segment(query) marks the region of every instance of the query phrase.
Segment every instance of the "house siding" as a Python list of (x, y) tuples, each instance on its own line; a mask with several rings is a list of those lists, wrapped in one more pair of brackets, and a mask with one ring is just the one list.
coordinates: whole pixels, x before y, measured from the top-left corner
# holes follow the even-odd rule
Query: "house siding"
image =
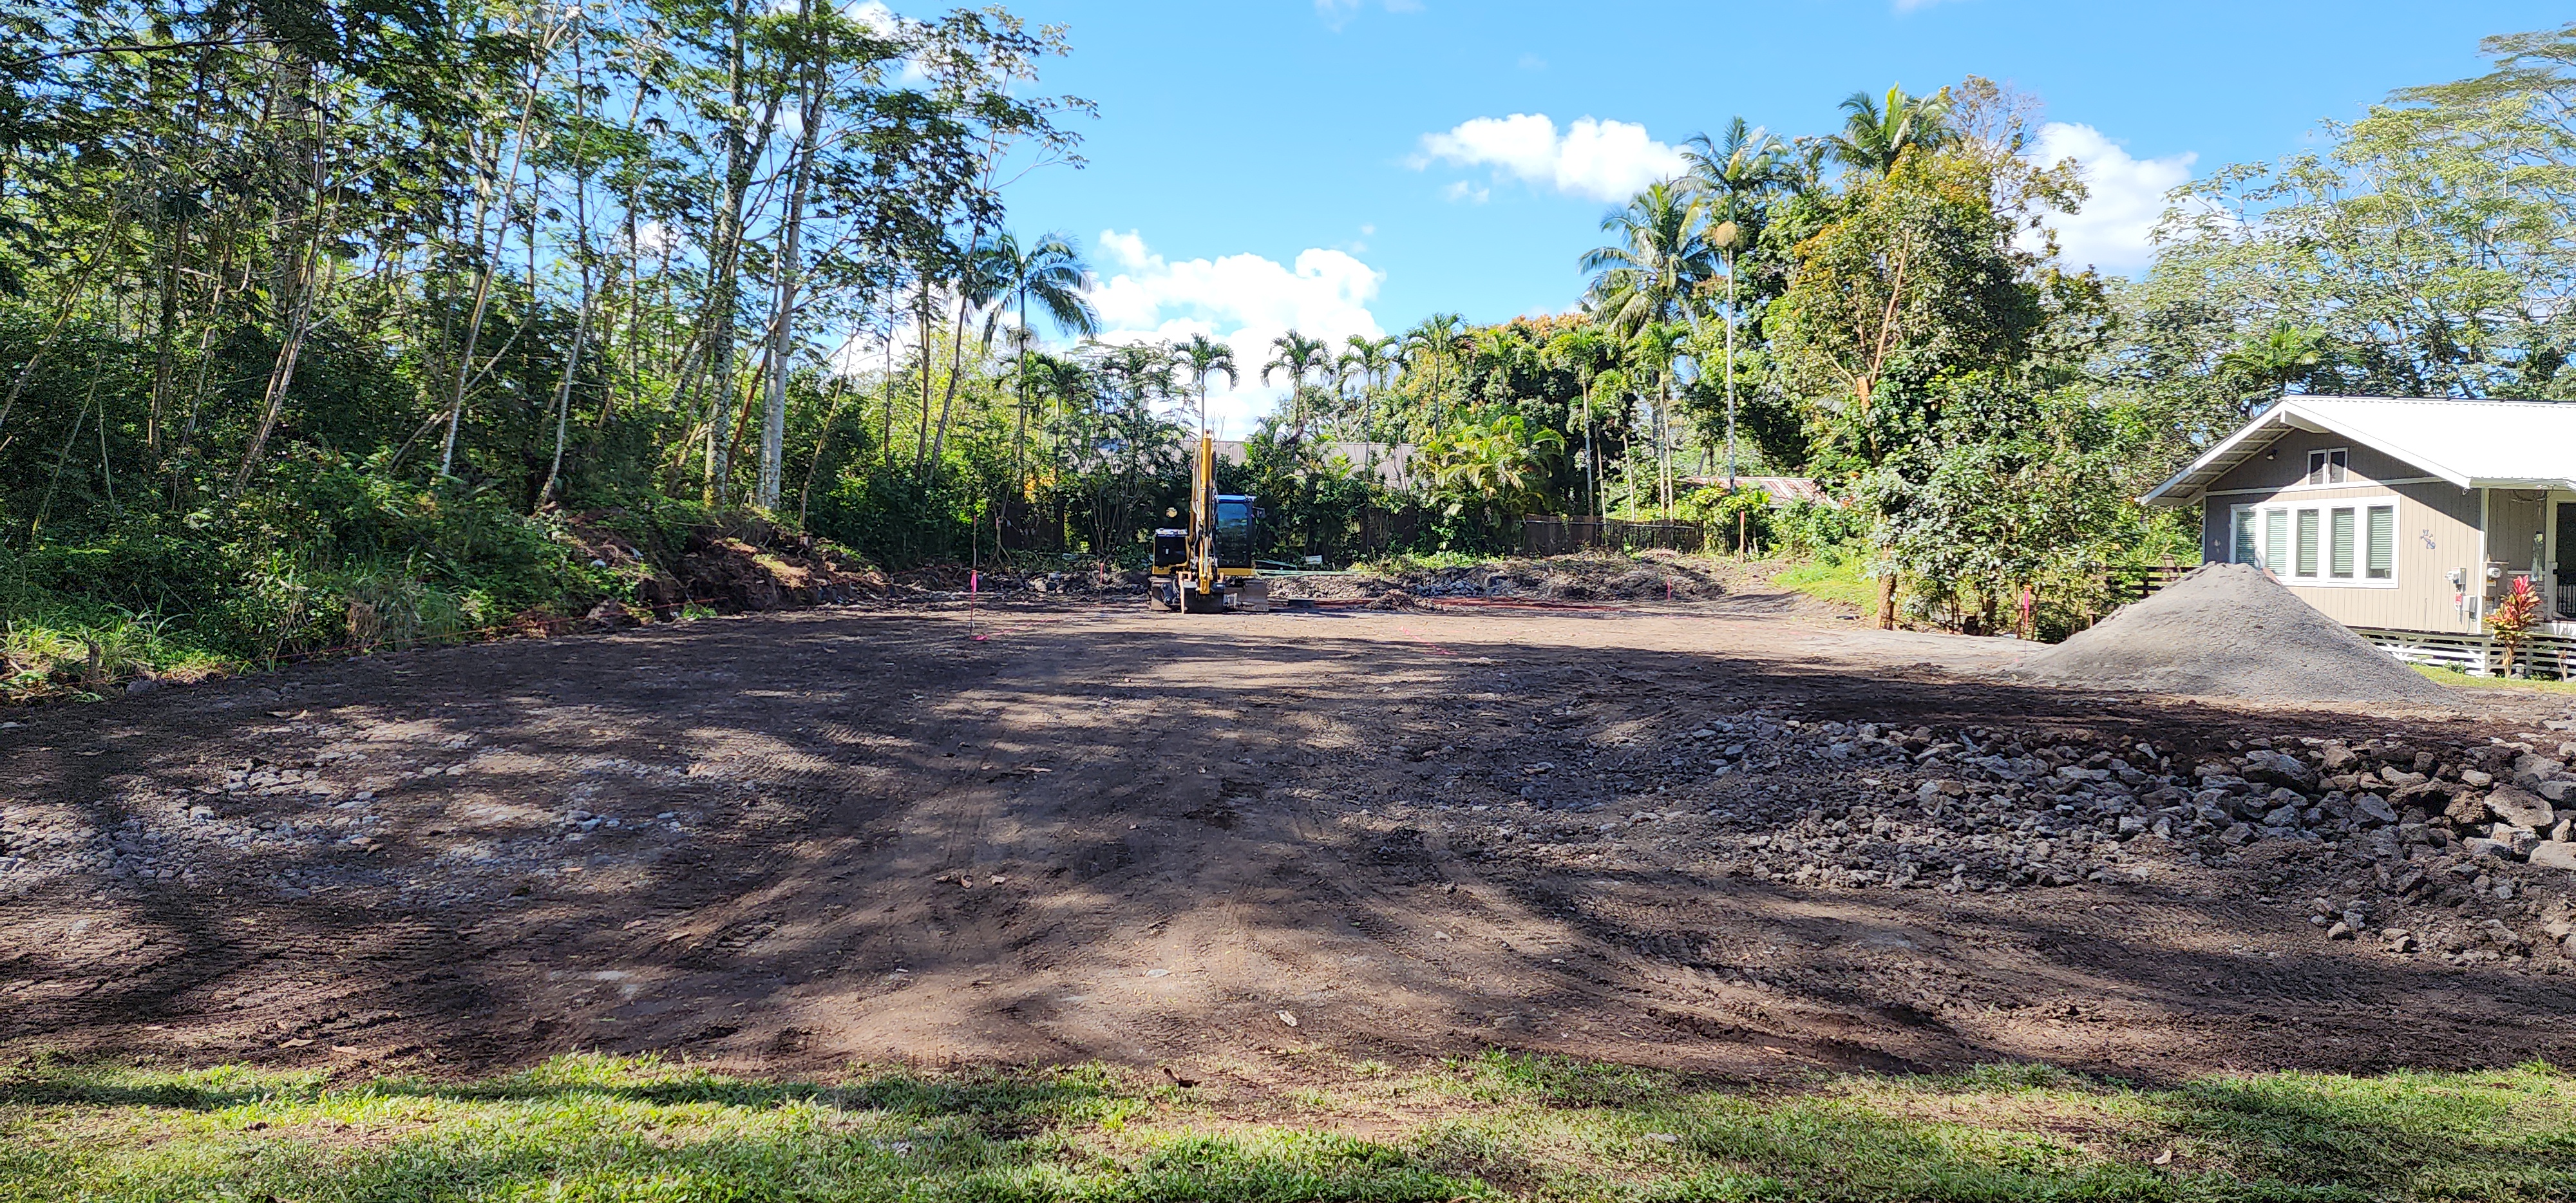
[[(2480, 623), (2456, 605), (2448, 573), (2459, 568), (2477, 580), (2481, 551), (2481, 493), (2427, 478), (2429, 472), (2335, 436), (2292, 430), (2274, 443), (2275, 458), (2253, 458), (2214, 481), (2204, 501), (2203, 555), (2210, 562), (2233, 559), (2231, 516), (2237, 506), (2316, 506), (2349, 499), (2396, 496), (2396, 586), (2305, 585), (2281, 578), (2294, 594), (2345, 625), (2436, 632), (2475, 632)], [(2348, 448), (2348, 481), (2332, 487), (2304, 484), (2308, 451)]]

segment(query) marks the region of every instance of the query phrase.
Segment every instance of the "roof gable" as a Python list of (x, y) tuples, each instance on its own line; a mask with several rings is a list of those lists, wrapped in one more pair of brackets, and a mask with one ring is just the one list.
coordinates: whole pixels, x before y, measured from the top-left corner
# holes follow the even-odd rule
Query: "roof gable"
[(2459, 487), (2548, 487), (2576, 489), (2576, 403), (2323, 396), (2286, 396), (2139, 500), (2150, 506), (2176, 507), (2196, 501), (2213, 482), (2292, 428), (2331, 433), (2413, 465)]

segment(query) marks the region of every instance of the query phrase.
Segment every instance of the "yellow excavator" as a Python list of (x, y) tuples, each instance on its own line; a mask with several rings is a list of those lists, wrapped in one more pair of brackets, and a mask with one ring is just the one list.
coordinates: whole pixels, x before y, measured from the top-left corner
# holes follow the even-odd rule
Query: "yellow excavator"
[[(1254, 528), (1259, 511), (1252, 496), (1217, 494), (1214, 440), (1203, 430), (1194, 457), (1187, 527), (1155, 530), (1152, 572), (1154, 595), (1167, 610), (1198, 613), (1267, 609), (1268, 582), (1259, 576), (1254, 555)], [(1180, 518), (1178, 509), (1166, 509), (1166, 519)]]

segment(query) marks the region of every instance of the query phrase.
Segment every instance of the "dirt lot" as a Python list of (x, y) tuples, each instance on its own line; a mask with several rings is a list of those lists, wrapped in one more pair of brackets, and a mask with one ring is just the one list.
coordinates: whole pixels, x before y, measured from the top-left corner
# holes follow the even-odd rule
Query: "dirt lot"
[[(661, 1050), (744, 1069), (821, 1070), (850, 1060), (1162, 1062), (1181, 1074), (1329, 1054), (1396, 1059), (1497, 1046), (1755, 1075), (2034, 1059), (2155, 1079), (2226, 1067), (2357, 1069), (2576, 1061), (2576, 971), (2537, 925), (2563, 912), (2575, 874), (2477, 865), (2441, 848), (2328, 836), (2236, 841), (2129, 829), (2084, 785), (2010, 790), (2032, 813), (1966, 812), (1941, 767), (1974, 753), (2183, 773), (2196, 755), (2260, 736), (2452, 747), (2547, 737), (2566, 699), (2484, 693), (2453, 717), (2277, 712), (1993, 684), (2020, 644), (1861, 630), (1805, 600), (1753, 590), (1702, 602), (1168, 615), (1131, 601), (826, 609), (370, 658), (89, 706), (10, 712), (0, 735), (0, 1056), (112, 1053), (455, 1073), (524, 1063), (568, 1049)], [(2326, 938), (2310, 895), (2369, 895), (2371, 926), (2411, 924), (2421, 948)]]

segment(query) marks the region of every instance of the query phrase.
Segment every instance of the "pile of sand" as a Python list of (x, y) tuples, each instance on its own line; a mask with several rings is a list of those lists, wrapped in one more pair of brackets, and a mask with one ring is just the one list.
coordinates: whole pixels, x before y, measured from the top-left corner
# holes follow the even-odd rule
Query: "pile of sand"
[(2119, 609), (2095, 626), (2022, 662), (2013, 675), (2040, 682), (2095, 689), (2243, 698), (2276, 702), (2361, 702), (2439, 706), (2450, 703), (2450, 693), (2307, 604), (2252, 566), (2220, 563), (2202, 566), (2161, 592)]

